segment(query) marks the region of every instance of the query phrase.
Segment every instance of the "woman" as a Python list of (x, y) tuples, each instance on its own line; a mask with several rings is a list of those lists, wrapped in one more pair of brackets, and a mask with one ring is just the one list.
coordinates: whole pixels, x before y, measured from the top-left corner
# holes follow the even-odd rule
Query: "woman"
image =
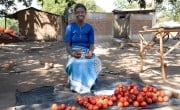
[(67, 51), (70, 56), (68, 62), (66, 66), (66, 71), (68, 75), (68, 80), (70, 85), (70, 89), (79, 93), (86, 93), (90, 92), (93, 85), (94, 85), (99, 73), (101, 70), (101, 63), (99, 59), (97, 58), (93, 52), (94, 52), (94, 32), (93, 27), (89, 24), (85, 22), (86, 11), (87, 11), (85, 6), (82, 4), (76, 4), (74, 10), (76, 18), (76, 22), (73, 22), (68, 25), (66, 29), (65, 37), (66, 47)]

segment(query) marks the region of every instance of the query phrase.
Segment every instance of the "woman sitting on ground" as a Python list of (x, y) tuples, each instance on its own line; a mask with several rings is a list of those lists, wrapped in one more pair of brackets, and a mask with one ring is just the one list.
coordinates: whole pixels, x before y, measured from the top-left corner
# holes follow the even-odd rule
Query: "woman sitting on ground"
[(66, 67), (66, 71), (68, 75), (68, 80), (70, 85), (70, 89), (73, 91), (80, 93), (87, 93), (91, 92), (91, 89), (93, 85), (95, 85), (96, 80), (100, 71), (101, 71), (101, 62), (93, 52), (94, 52), (94, 31), (93, 27), (89, 24), (85, 22), (85, 17), (87, 12), (86, 7), (82, 4), (76, 4), (74, 10), (76, 18), (76, 22), (73, 22), (68, 25), (66, 29), (65, 36), (66, 48), (69, 55), (69, 59), (67, 64)]

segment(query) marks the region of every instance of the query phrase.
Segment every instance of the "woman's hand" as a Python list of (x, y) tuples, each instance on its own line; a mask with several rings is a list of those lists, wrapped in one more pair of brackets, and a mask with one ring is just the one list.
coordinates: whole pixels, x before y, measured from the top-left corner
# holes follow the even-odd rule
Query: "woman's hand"
[(84, 56), (87, 58), (91, 58), (93, 55), (94, 54), (90, 51)]

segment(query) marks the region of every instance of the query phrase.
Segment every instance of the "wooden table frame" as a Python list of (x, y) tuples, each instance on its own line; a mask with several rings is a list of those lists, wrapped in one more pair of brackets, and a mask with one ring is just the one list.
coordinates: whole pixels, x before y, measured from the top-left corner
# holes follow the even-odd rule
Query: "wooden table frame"
[(179, 41), (168, 51), (164, 54), (163, 49), (163, 39), (167, 33), (169, 34), (171, 32), (180, 32), (180, 27), (177, 27), (173, 28), (161, 28), (149, 29), (141, 31), (139, 31), (140, 45), (140, 55), (141, 65), (140, 69), (142, 73), (143, 70), (144, 62), (143, 58), (144, 60), (144, 53), (145, 49), (147, 49), (153, 41), (154, 38), (158, 36), (153, 36), (151, 40), (147, 42), (144, 38), (143, 33), (149, 33), (147, 32), (151, 33), (149, 32), (154, 33), (152, 32), (156, 33), (159, 33), (160, 37), (159, 38), (160, 50), (160, 54), (161, 70), (161, 75), (164, 81), (165, 79), (166, 81), (166, 76), (167, 78), (165, 71), (164, 61), (164, 57), (176, 48), (180, 43), (180, 41)]

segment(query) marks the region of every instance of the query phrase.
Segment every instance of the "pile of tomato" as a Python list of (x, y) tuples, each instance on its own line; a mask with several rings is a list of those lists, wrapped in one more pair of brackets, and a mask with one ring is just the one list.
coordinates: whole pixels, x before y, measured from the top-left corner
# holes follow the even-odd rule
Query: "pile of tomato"
[(68, 106), (64, 104), (52, 104), (51, 109), (52, 110), (77, 110), (76, 106)]
[[(169, 97), (165, 94), (165, 91), (161, 90), (159, 90), (155, 87), (148, 85), (144, 85), (141, 89), (135, 84), (131, 84), (127, 86), (120, 84), (115, 88), (114, 93), (115, 94), (109, 95), (101, 95), (89, 96), (85, 96), (77, 95), (76, 98), (78, 104), (82, 106), (88, 110), (97, 110), (106, 109), (111, 106), (116, 106), (119, 108), (132, 106), (137, 107), (145, 107), (149, 104), (160, 102), (165, 102), (169, 101)], [(62, 104), (60, 105), (56, 105), (56, 108), (60, 108), (58, 109), (51, 109), (54, 110), (76, 110), (77, 108), (75, 106), (65, 107), (65, 105), (61, 108), (57, 106), (62, 106)]]

